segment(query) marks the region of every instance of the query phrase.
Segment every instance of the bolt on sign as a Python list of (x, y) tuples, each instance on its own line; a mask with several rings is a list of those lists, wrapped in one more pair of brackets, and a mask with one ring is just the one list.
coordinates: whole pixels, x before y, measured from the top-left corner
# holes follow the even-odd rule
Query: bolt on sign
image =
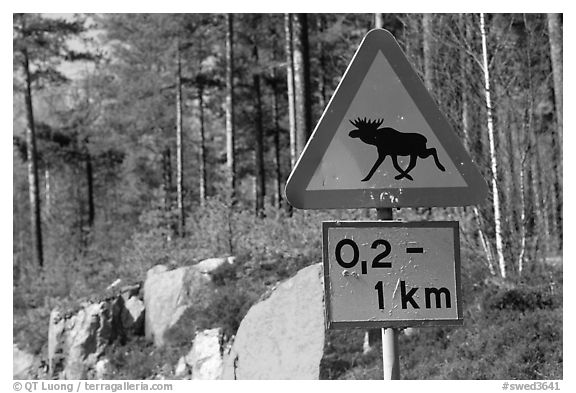
[(419, 206), (462, 206), (476, 204), (484, 200), (488, 192), (487, 184), (418, 76), (408, 61), (391, 33), (382, 29), (374, 29), (367, 34), (360, 45), (301, 155), (288, 180), (285, 191), (287, 200), (295, 207), (305, 209), (414, 207)]
[(353, 327), (378, 328), (421, 326), (458, 325), (463, 324), (461, 301), (459, 236), (458, 222), (448, 222), (332, 221), (323, 223), (323, 251), (326, 323), (328, 328), (349, 328)]

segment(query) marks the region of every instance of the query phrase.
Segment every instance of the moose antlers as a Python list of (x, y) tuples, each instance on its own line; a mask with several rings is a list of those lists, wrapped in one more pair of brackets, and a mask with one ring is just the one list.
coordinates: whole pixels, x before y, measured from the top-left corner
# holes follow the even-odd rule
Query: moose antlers
[(383, 119), (376, 119), (374, 120), (357, 118), (356, 120), (349, 120), (349, 121), (352, 125), (358, 129), (376, 129), (383, 123)]

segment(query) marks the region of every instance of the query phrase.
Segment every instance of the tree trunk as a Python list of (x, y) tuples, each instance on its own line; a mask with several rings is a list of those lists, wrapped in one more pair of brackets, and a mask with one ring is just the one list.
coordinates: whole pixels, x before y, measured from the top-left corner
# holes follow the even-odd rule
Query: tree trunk
[(531, 191), (532, 201), (532, 214), (534, 218), (534, 229), (536, 246), (533, 251), (534, 255), (532, 259), (536, 259), (538, 254), (540, 239), (544, 239), (543, 244), (544, 251), (543, 255), (547, 255), (548, 239), (548, 228), (546, 216), (548, 212), (544, 203), (542, 184), (540, 181), (540, 165), (539, 140), (536, 132), (535, 115), (535, 87), (532, 81), (532, 61), (531, 30), (526, 26), (528, 31), (526, 61), (529, 99), (528, 108), (528, 134), (530, 157), (530, 178), (529, 182)]
[(383, 13), (375, 13), (374, 16), (374, 22), (375, 28), (380, 29), (382, 29), (384, 24), (383, 21)]
[(86, 148), (86, 156), (85, 167), (86, 171), (87, 193), (88, 215), (88, 226), (91, 230), (94, 226), (95, 218), (95, 212), (94, 191), (93, 182), (94, 184), (93, 174), (92, 159), (89, 151)]
[(552, 69), (557, 123), (557, 135), (556, 142), (557, 146), (556, 167), (556, 175), (557, 179), (556, 183), (557, 193), (556, 197), (558, 202), (557, 213), (557, 221), (554, 225), (558, 228), (559, 238), (559, 250), (562, 250), (562, 223), (563, 219), (562, 215), (563, 185), (563, 74), (562, 23), (560, 19), (560, 14), (549, 14), (547, 16)]
[(295, 167), (296, 162), (298, 158), (296, 124), (295, 84), (294, 73), (294, 60), (292, 14), (285, 14), (285, 45), (286, 59), (287, 81), (288, 108), (289, 126), (290, 152), (290, 161), (291, 169)]
[(534, 157), (536, 174), (535, 172), (535, 185), (540, 191), (540, 201), (542, 208), (537, 211), (536, 214), (541, 216), (541, 220), (542, 224), (541, 228), (543, 235), (543, 258), (549, 255), (551, 240), (551, 234), (549, 216), (550, 209), (548, 188), (546, 179), (549, 172), (542, 166), (545, 160), (542, 156), (542, 136), (536, 136), (534, 151), (535, 155)]
[(520, 218), (520, 243), (518, 257), (518, 273), (520, 277), (523, 271), (524, 265), (526, 246), (526, 239), (527, 235), (526, 226), (526, 219), (527, 215), (526, 209), (525, 186), (525, 164), (527, 153), (525, 152), (522, 157), (521, 161), (520, 170), (520, 177), (519, 181), (520, 191), (521, 215)]
[(45, 218), (50, 217), (51, 213), (52, 201), (51, 178), (50, 169), (47, 163), (44, 172), (44, 192), (45, 206), (44, 210)]
[[(471, 63), (468, 55), (465, 50), (460, 49), (460, 70), (462, 114), (462, 128), (465, 146), (469, 153), (474, 158), (470, 143), (470, 123), (469, 102), (468, 98), (470, 93), (468, 89), (469, 83), (469, 76), (472, 74), (470, 70), (471, 68)], [(469, 26), (465, 19), (465, 14), (459, 14), (459, 21), (460, 27), (464, 33), (464, 40), (469, 42), (470, 32)]]
[(177, 193), (178, 223), (178, 230), (181, 237), (185, 237), (185, 218), (183, 194), (184, 194), (183, 177), (183, 121), (182, 117), (183, 113), (182, 83), (181, 72), (181, 67), (180, 44), (178, 40), (177, 45), (177, 61), (176, 84), (176, 141), (177, 163)]
[[(543, 201), (541, 189), (540, 187), (539, 176), (538, 153), (536, 152), (538, 141), (536, 137), (535, 132), (532, 125), (529, 130), (529, 137), (531, 141), (531, 152), (532, 154), (530, 162), (530, 182), (532, 194), (533, 208), (532, 212), (534, 216), (536, 238), (539, 244), (542, 244), (539, 239), (545, 239), (548, 235), (546, 232), (546, 224), (543, 218), (545, 211), (545, 207), (542, 202)], [(537, 259), (538, 255), (538, 249), (534, 249), (534, 254), (535, 254), (533, 259)], [(546, 239), (543, 243), (544, 248), (546, 248)], [(542, 255), (545, 255), (547, 250), (545, 249)]]
[(490, 78), (488, 66), (488, 57), (484, 14), (480, 13), (480, 26), (482, 42), (483, 61), (483, 65), (485, 88), (485, 94), (487, 117), (487, 124), (490, 149), (490, 154), (491, 168), (494, 217), (494, 226), (496, 242), (496, 249), (499, 267), (502, 278), (506, 278), (506, 266), (503, 253), (502, 226), (500, 208), (500, 200), (498, 192), (498, 175), (497, 166), (498, 166), (496, 153), (492, 112), (492, 106), (490, 92)]
[[(258, 217), (263, 217), (264, 213), (265, 187), (264, 157), (263, 134), (263, 123), (261, 91), (259, 70), (253, 74), (253, 85), (255, 96), (255, 128), (256, 132), (255, 155), (255, 170), (256, 174), (255, 185), (256, 196), (255, 207), (255, 212)], [(258, 50), (256, 45), (253, 46), (253, 57), (256, 65), (258, 65)]]
[[(460, 50), (460, 55), (461, 104), (462, 103), (461, 109), (462, 123), (463, 139), (464, 145), (469, 154), (473, 157), (473, 152), (471, 147), (470, 130), (470, 125), (469, 96), (470, 92), (468, 88), (469, 84), (469, 77), (471, 74), (471, 63), (470, 59), (464, 50)], [(487, 264), (490, 274), (495, 275), (494, 263), (492, 251), (487, 240), (487, 236), (484, 232), (484, 224), (478, 209), (475, 205), (472, 209), (476, 222), (479, 240), (486, 256)], [(464, 14), (459, 14), (459, 23), (465, 35), (465, 39), (468, 40), (470, 35), (469, 25), (465, 21)]]
[[(321, 115), (325, 108), (327, 103), (326, 98), (327, 94), (326, 89), (327, 85), (326, 78), (326, 58), (323, 39), (318, 39), (318, 53), (319, 59), (318, 90), (318, 104), (320, 108), (319, 114)], [(323, 14), (317, 14), (316, 17), (317, 25), (317, 29), (319, 33), (323, 33), (325, 29), (325, 18)]]
[[(544, 227), (544, 223), (542, 219), (542, 215), (544, 208), (542, 205), (542, 201), (538, 179), (537, 152), (536, 154), (537, 142), (534, 126), (534, 91), (532, 83), (532, 75), (530, 67), (531, 57), (529, 48), (527, 59), (528, 71), (529, 96), (530, 98), (528, 108), (528, 130), (527, 128), (530, 155), (529, 159), (530, 163), (529, 168), (529, 180), (532, 204), (532, 215), (534, 218), (534, 226), (533, 233), (536, 234), (535, 239), (539, 239), (544, 236), (542, 233)], [(537, 254), (536, 248), (533, 253)]]
[(549, 38), (554, 87), (555, 105), (557, 117), (557, 126), (559, 153), (560, 172), (559, 173), (561, 179), (562, 177), (562, 157), (563, 135), (563, 63), (562, 59), (563, 55), (562, 42), (562, 30), (560, 18), (560, 14), (554, 14), (550, 13), (547, 14)]
[(281, 162), (280, 145), (279, 102), (277, 81), (277, 73), (275, 67), (272, 71), (272, 112), (274, 127), (273, 139), (275, 156), (274, 157), (275, 181), (275, 197), (274, 204), (278, 209), (282, 208), (282, 181)]
[(171, 154), (171, 150), (169, 146), (166, 146), (162, 153), (162, 176), (163, 180), (164, 202), (164, 207), (165, 211), (171, 210), (172, 206), (172, 175)]
[[(495, 82), (493, 86), (494, 96), (497, 102), (501, 103), (494, 111), (498, 120), (498, 128), (501, 132), (497, 132), (495, 136), (496, 140), (495, 144), (499, 153), (499, 168), (507, 168), (499, 173), (501, 195), (501, 209), (503, 240), (506, 239), (504, 248), (509, 256), (513, 250), (518, 249), (514, 243), (517, 240), (515, 227), (516, 208), (518, 200), (516, 197), (516, 186), (514, 180), (516, 175), (514, 163), (514, 147), (511, 141), (511, 136), (514, 128), (510, 126), (511, 121), (505, 99), (505, 93), (501, 84)], [(501, 71), (496, 63), (494, 69), (494, 75), (499, 75)]]
[(234, 113), (234, 85), (233, 81), (234, 65), (233, 38), (233, 14), (226, 14), (226, 21), (227, 26), (226, 35), (226, 102), (225, 106), (226, 110), (226, 157), (228, 186), (231, 200), (235, 200), (236, 178), (235, 151)]
[(37, 154), (35, 128), (33, 110), (31, 86), (31, 78), (29, 66), (29, 61), (27, 49), (25, 47), (22, 51), (23, 57), (23, 64), (25, 80), (26, 85), (25, 89), (26, 127), (27, 161), (29, 194), (32, 247), (33, 251), (33, 257), (36, 264), (41, 267), (44, 265), (40, 206), (38, 173), (37, 162)]
[(206, 155), (205, 131), (204, 112), (203, 88), (201, 87), (198, 92), (199, 110), (200, 134), (200, 155), (199, 159), (200, 163), (200, 203), (203, 208), (205, 205), (207, 194)]
[[(521, 169), (520, 167), (522, 159), (521, 155), (523, 150), (520, 147), (517, 128), (511, 125), (513, 121), (511, 118), (508, 123), (512, 126), (503, 129), (507, 130), (506, 134), (507, 140), (506, 139), (509, 161), (506, 167), (510, 170), (503, 172), (508, 174), (509, 178), (508, 186), (509, 190), (507, 197), (507, 205), (510, 235), (511, 240), (518, 239), (519, 229), (522, 225), (521, 218), (522, 213), (517, 203), (523, 197), (519, 195), (521, 188), (519, 182), (521, 177), (520, 173)], [(502, 115), (507, 117), (509, 112), (502, 110)], [(517, 249), (515, 246), (513, 249)]]
[(307, 18), (307, 14), (296, 14), (294, 21), (294, 32), (293, 36), (294, 47), (294, 85), (296, 112), (297, 154), (301, 154), (312, 131), (310, 82), (309, 61), (308, 27)]
[(162, 152), (161, 160), (162, 164), (162, 183), (163, 197), (162, 204), (167, 218), (165, 224), (166, 234), (164, 240), (164, 245), (167, 246), (167, 244), (171, 242), (173, 234), (177, 231), (176, 226), (172, 219), (171, 211), (172, 207), (172, 173), (171, 154), (171, 150), (169, 146), (166, 146)]
[(424, 77), (424, 83), (426, 88), (431, 95), (434, 91), (433, 80), (433, 72), (432, 49), (432, 14), (428, 13), (424, 13), (422, 16), (423, 38), (423, 55)]

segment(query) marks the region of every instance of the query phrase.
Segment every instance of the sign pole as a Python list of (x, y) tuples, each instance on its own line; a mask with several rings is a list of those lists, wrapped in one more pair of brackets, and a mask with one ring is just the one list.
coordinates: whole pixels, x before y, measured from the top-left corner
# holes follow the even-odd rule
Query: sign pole
[(398, 329), (394, 328), (382, 328), (382, 341), (383, 363), (383, 368), (384, 380), (399, 380), (400, 378), (399, 358), (398, 343)]
[[(384, 380), (399, 380), (400, 378), (399, 358), (398, 341), (398, 329), (394, 328), (381, 328), (382, 340), (383, 370)], [(376, 211), (378, 220), (393, 220), (393, 213), (392, 208), (377, 208)]]

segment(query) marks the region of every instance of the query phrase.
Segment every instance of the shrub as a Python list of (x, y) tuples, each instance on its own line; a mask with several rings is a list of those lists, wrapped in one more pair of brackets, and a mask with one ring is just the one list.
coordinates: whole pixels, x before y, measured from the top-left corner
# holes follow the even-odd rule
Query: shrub
[(163, 378), (174, 378), (173, 374), (174, 366), (180, 357), (180, 353), (174, 348), (169, 346), (160, 348), (156, 348), (152, 343), (146, 341), (142, 338), (138, 338), (124, 345), (116, 343), (108, 348), (106, 355), (110, 362), (108, 371), (103, 377), (104, 379), (119, 380), (140, 380), (155, 379), (160, 376)]

